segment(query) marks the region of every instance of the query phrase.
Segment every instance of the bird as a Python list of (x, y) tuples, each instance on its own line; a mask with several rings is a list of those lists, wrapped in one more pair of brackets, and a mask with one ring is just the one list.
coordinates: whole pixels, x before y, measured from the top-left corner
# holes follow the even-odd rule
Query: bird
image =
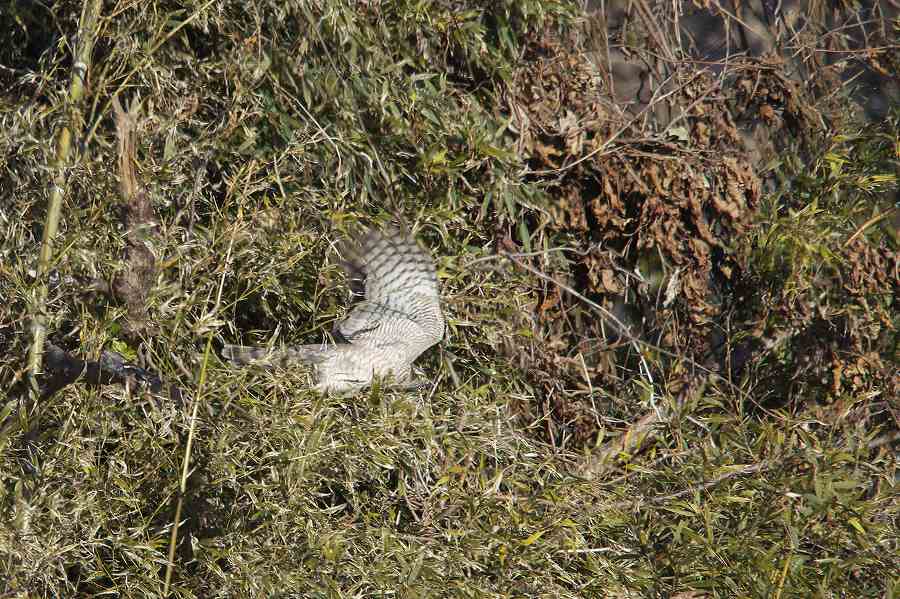
[(311, 366), (316, 380), (315, 389), (323, 393), (342, 394), (357, 392), (373, 384), (376, 379), (406, 387), (417, 387), (412, 375), (412, 364), (420, 355), (443, 339), (446, 325), (441, 305), (439, 284), (434, 259), (409, 233), (392, 225), (382, 229), (371, 227), (363, 230), (360, 240), (345, 244), (346, 257), (342, 265), (347, 273), (353, 295), (359, 299), (344, 319), (336, 324), (333, 333), (335, 342), (279, 348), (263, 348), (234, 345), (224, 345), (222, 356), (235, 364), (258, 364), (285, 367), (300, 365)]

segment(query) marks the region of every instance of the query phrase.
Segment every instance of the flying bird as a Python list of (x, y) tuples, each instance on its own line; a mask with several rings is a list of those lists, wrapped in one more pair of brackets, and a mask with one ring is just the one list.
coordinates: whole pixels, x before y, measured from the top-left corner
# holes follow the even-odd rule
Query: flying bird
[(257, 363), (282, 366), (305, 365), (312, 367), (316, 380), (315, 390), (343, 394), (360, 390), (370, 385), (375, 378), (392, 377), (395, 384), (412, 385), (412, 363), (425, 351), (440, 341), (444, 337), (445, 323), (440, 303), (439, 286), (433, 258), (412, 236), (395, 228), (388, 228), (382, 231), (373, 228), (366, 231), (361, 240), (348, 246), (345, 267), (355, 295), (362, 298), (334, 328), (335, 343), (330, 343), (281, 348), (257, 348), (227, 344), (222, 351), (223, 357), (237, 364)]

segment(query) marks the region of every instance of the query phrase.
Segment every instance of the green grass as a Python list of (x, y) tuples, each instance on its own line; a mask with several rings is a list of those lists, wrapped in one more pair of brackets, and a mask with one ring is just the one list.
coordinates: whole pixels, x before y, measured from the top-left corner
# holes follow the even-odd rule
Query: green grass
[[(183, 407), (131, 387), (70, 385), (26, 416), (16, 391), (0, 405), (7, 432), (0, 445), (0, 597), (160, 596), (190, 430), (192, 443), (170, 594), (181, 597), (353, 596), (450, 597), (898, 597), (899, 558), (896, 218), (898, 114), (868, 126), (852, 118), (849, 94), (834, 92), (848, 130), (830, 132), (808, 114), (827, 107), (802, 90), (782, 107), (788, 125), (769, 133), (784, 144), (766, 167), (749, 163), (728, 110), (756, 110), (737, 83), (698, 103), (714, 79), (678, 65), (670, 107), (687, 110), (681, 135), (664, 135), (620, 112), (584, 56), (584, 30), (575, 6), (550, 0), (309, 3), (256, 1), (103, 6), (85, 97), (70, 116), (66, 94), (81, 5), (73, 1), (5, 7), (10, 39), (0, 54), (0, 151), (0, 390), (20, 389), (40, 285), (47, 284), (46, 318), (50, 341), (87, 360), (115, 350), (185, 390)], [(448, 337), (418, 361), (431, 384), (417, 393), (376, 388), (348, 399), (315, 394), (301, 373), (235, 368), (216, 357), (222, 342), (317, 343), (346, 310), (346, 288), (334, 249), (354, 226), (401, 216), (436, 257), (448, 321)], [(135, 168), (160, 223), (145, 240), (158, 267), (140, 314), (104, 290), (128, 266), (112, 96), (138, 107)], [(65, 122), (76, 132), (60, 229), (47, 281), (36, 276), (57, 132)], [(779, 77), (736, 65), (728, 81), (764, 81), (772, 103)], [(596, 306), (613, 312), (643, 343), (640, 357)], [(642, 418), (650, 421), (638, 444), (621, 443)], [(510, 251), (532, 271), (498, 255)]]

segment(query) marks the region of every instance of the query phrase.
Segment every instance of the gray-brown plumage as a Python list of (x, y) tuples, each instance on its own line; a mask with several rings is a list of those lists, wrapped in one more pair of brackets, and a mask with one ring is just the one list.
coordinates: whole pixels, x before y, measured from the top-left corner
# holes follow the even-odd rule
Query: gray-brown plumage
[(359, 390), (372, 383), (373, 378), (391, 375), (396, 383), (410, 383), (412, 376), (412, 363), (419, 355), (442, 339), (445, 326), (440, 304), (438, 282), (432, 258), (411, 236), (390, 228), (383, 232), (372, 229), (367, 232), (362, 241), (347, 248), (347, 260), (345, 264), (354, 292), (363, 298), (335, 328), (334, 335), (340, 342), (336, 344), (307, 345), (281, 349), (260, 348), (226, 345), (223, 350), (224, 357), (238, 363), (261, 362), (285, 366), (298, 363), (312, 365), (315, 372), (318, 390), (344, 393)]

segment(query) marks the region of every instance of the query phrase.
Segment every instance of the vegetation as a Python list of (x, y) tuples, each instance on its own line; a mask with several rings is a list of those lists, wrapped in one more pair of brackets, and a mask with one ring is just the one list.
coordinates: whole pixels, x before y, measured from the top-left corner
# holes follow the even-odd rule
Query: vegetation
[[(5, 43), (0, 49), (0, 387), (0, 597), (155, 596), (897, 597), (900, 593), (898, 305), (897, 198), (900, 169), (900, 113), (888, 79), (900, 68), (899, 21), (879, 3), (806, 2), (805, 11), (754, 23), (751, 8), (694, 7), (691, 3), (615, 3), (593, 13), (561, 0), (261, 0), (114, 2), (65, 0), (0, 6)], [(393, 219), (411, 228), (436, 257), (449, 324), (445, 341), (418, 361), (432, 385), (414, 393), (379, 386), (351, 398), (317, 395), (296, 371), (237, 369), (216, 355), (222, 342), (317, 343), (346, 311), (346, 287), (335, 248), (357, 225)], [(734, 34), (721, 57), (688, 34), (690, 19), (703, 17)], [(52, 195), (63, 198), (59, 230), (41, 248)], [(622, 71), (643, 64), (646, 84), (628, 101)], [(35, 322), (45, 327), (48, 344), (29, 358)], [(86, 47), (84, 90), (73, 94)], [(767, 40), (768, 53), (753, 52), (748, 37)], [(68, 156), (60, 152), (63, 129), (73, 136)], [(883, 104), (865, 103), (874, 85)]]

